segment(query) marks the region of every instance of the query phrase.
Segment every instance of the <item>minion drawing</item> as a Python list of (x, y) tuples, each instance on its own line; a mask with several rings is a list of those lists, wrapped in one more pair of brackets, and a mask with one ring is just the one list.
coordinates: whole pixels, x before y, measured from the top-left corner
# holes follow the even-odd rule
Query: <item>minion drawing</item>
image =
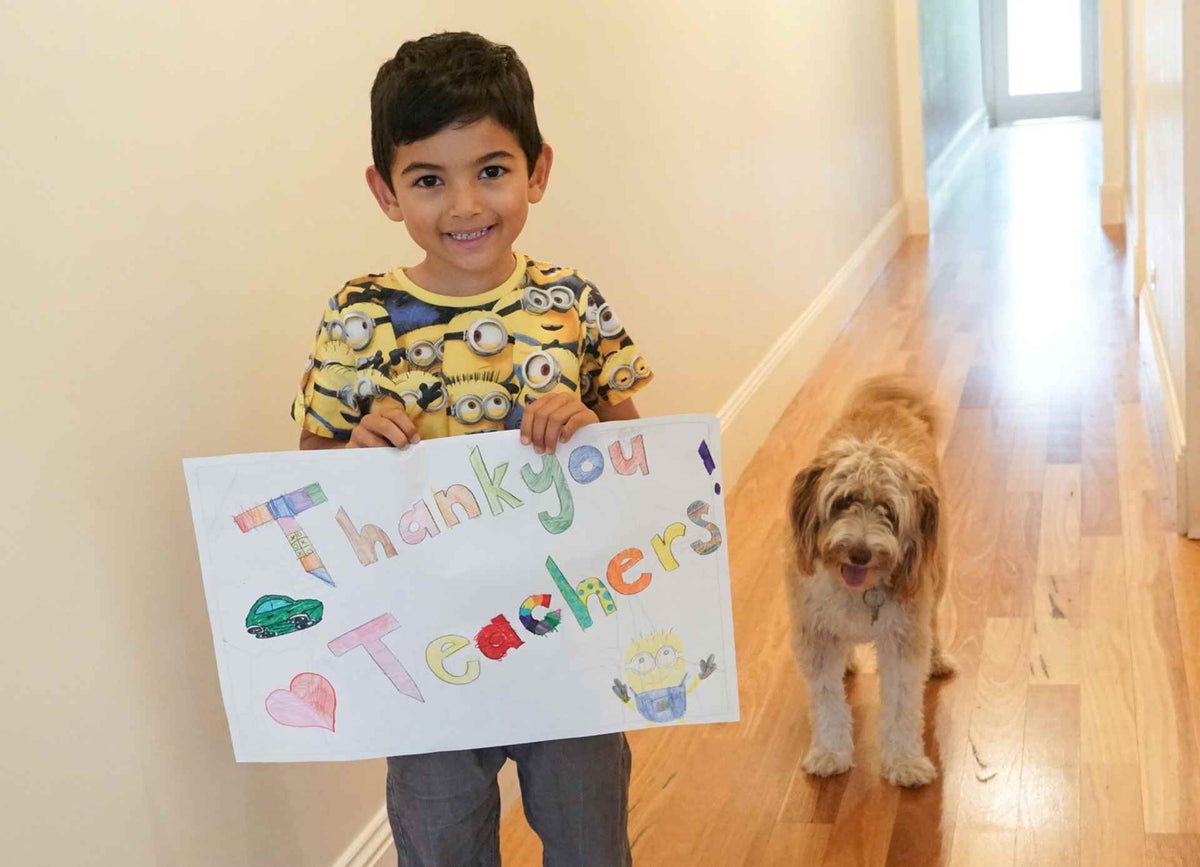
[(446, 410), (448, 403), (446, 387), (439, 376), (422, 371), (414, 370), (391, 377), (382, 400), (394, 400), (400, 402), (409, 418), (413, 420), (418, 432), (424, 440), (446, 436), (448, 431), (448, 416)]
[(514, 372), (521, 388), (518, 398), (519, 404), (523, 407), (540, 397), (556, 391), (576, 393), (579, 376), (579, 360), (571, 349), (556, 345), (541, 346), (519, 342), (514, 346), (513, 359)]
[(297, 396), (294, 410), (300, 410), (304, 405), (306, 414), (335, 435), (348, 436), (350, 429), (361, 417), (359, 399), (369, 397), (370, 384), (359, 369), (356, 355), (346, 344), (338, 342), (323, 342), (317, 348), (301, 394)]
[(600, 395), (604, 396), (610, 391), (626, 391), (632, 388), (637, 382), (650, 377), (650, 369), (635, 345), (628, 345), (612, 353), (605, 358), (599, 378), (598, 389)]
[(687, 696), (694, 692), (700, 682), (710, 676), (717, 668), (712, 654), (699, 662), (699, 677), (689, 685), (682, 642), (671, 629), (652, 632), (638, 638), (628, 646), (625, 655), (625, 670), (628, 684), (615, 678), (612, 687), (614, 694), (625, 703), (633, 705), (644, 718), (653, 723), (665, 723), (682, 719), (686, 711)]
[(432, 325), (412, 330), (401, 336), (402, 347), (407, 364), (407, 369), (421, 370), (430, 373), (437, 373), (442, 369), (444, 345), (445, 325)]
[(512, 338), (503, 318), (494, 312), (477, 310), (457, 314), (445, 327), (442, 349), (442, 369), (448, 375), (466, 375), (490, 373), (498, 381), (506, 380), (511, 376), (513, 364)]
[(488, 371), (483, 373), (451, 376), (445, 379), (449, 405), (448, 434), (453, 435), (506, 430), (506, 422), (514, 408), (514, 399), (519, 387), (511, 378), (502, 381), (493, 373)]
[(563, 283), (545, 286), (527, 285), (523, 290), (519, 300), (499, 307), (496, 313), (502, 317), (510, 333), (520, 336), (515, 338), (529, 344), (543, 345), (552, 343), (577, 344), (583, 335), (581, 318), (576, 308), (576, 294), (571, 288)]
[(372, 302), (361, 301), (346, 305), (339, 310), (329, 310), (324, 317), (323, 327), (330, 341), (344, 343), (361, 359), (367, 359), (376, 367), (381, 367), (397, 347), (395, 334), (389, 314), (382, 305)]

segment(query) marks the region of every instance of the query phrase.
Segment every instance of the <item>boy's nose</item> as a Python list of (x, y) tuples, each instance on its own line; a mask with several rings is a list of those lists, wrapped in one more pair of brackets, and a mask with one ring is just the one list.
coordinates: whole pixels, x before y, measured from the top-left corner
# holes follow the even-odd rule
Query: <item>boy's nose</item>
[(451, 203), (451, 215), (458, 217), (467, 217), (477, 215), (482, 209), (474, 188), (467, 186), (456, 190)]

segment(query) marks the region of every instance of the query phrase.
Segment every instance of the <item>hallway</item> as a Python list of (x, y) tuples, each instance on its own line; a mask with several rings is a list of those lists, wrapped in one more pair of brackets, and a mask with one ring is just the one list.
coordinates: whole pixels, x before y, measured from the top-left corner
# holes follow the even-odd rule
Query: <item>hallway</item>
[[(997, 129), (974, 151), (936, 220), (932, 238), (908, 240), (813, 376), (800, 390), (729, 498), (727, 512), (743, 717), (740, 724), (634, 732), (630, 830), (639, 867), (763, 865), (1200, 865), (1200, 546), (1179, 540), (1167, 526), (1173, 505), (1160, 497), (1152, 447), (1154, 373), (1140, 369), (1135, 306), (1125, 287), (1122, 242), (1099, 228), (1100, 129), (1090, 121)], [(855, 716), (856, 768), (839, 778), (814, 782), (798, 767), (809, 740), (806, 693), (791, 656), (779, 553), (785, 490), (854, 384), (867, 375), (901, 368), (913, 372), (932, 390), (943, 412), (946, 481), (953, 567), (942, 625), (961, 672), (926, 691), (927, 745), (941, 773), (937, 783), (916, 792), (895, 790), (879, 778), (878, 685), (870, 659), (846, 685)], [(502, 823), (505, 865), (540, 865), (540, 845), (515, 808)]]

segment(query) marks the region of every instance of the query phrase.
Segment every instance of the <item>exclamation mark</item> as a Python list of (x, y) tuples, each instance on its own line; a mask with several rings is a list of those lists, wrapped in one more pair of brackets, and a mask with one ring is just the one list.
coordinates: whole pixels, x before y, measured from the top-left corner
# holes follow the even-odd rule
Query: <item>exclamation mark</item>
[[(710, 477), (714, 471), (716, 466), (706, 441), (702, 440), (698, 450), (698, 453)], [(714, 492), (719, 495), (721, 492), (721, 486), (718, 481), (714, 486)]]

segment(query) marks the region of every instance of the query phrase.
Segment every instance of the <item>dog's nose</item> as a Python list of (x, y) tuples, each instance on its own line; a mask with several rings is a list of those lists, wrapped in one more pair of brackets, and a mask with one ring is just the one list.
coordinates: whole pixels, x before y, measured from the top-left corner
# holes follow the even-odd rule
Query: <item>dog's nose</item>
[(867, 547), (859, 545), (853, 547), (849, 550), (848, 555), (852, 565), (859, 566), (867, 565), (871, 558), (871, 552)]

